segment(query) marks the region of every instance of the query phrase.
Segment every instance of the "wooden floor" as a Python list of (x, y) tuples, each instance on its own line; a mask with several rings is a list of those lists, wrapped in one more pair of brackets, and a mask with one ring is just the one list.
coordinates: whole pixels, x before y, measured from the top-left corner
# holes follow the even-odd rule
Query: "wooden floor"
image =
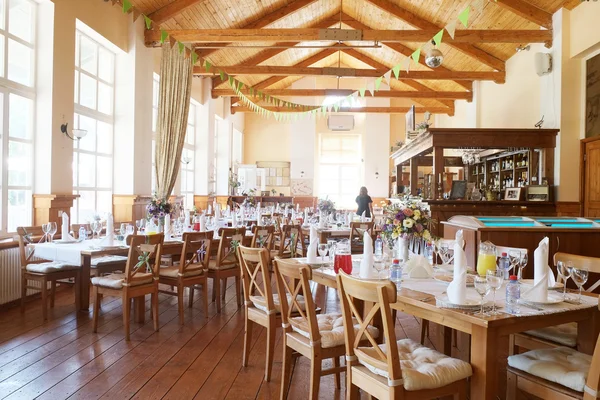
[[(177, 298), (160, 294), (160, 332), (154, 332), (148, 310), (145, 325), (132, 323), (130, 343), (124, 340), (121, 300), (113, 298), (104, 298), (97, 334), (92, 332), (92, 313), (75, 313), (72, 289), (68, 287), (58, 290), (55, 308), (50, 311), (48, 321), (42, 325), (40, 299), (28, 303), (26, 314), (20, 314), (18, 307), (0, 311), (0, 399), (191, 399), (279, 399), (281, 364), (281, 337), (279, 332), (271, 382), (264, 382), (265, 330), (258, 327), (253, 335), (253, 346), (248, 368), (241, 368), (244, 325), (243, 311), (236, 306), (234, 290), (231, 286), (227, 289), (226, 304), (221, 314), (216, 314), (214, 304), (210, 304), (208, 319), (204, 316), (198, 299), (191, 310), (186, 307), (185, 326), (178, 325)], [(301, 357), (295, 367), (289, 399), (308, 399), (309, 362)], [(396, 327), (398, 338), (408, 337), (418, 341), (420, 330), (419, 321), (411, 316), (400, 313)], [(334, 389), (333, 375), (321, 380), (320, 399), (343, 399), (343, 393)], [(336, 291), (319, 292), (318, 296), (326, 296), (328, 312), (337, 311)], [(426, 345), (434, 347), (429, 340)]]

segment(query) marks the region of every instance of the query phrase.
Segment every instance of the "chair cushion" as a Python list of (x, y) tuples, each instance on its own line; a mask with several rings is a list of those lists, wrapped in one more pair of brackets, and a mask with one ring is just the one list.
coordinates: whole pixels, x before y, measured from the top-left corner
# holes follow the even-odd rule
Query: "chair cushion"
[[(179, 266), (174, 266), (172, 267), (161, 267), (159, 270), (159, 276), (169, 277), (173, 278), (177, 278), (179, 275)], [(189, 270), (184, 273), (182, 277), (188, 277), (201, 275), (205, 271), (202, 269), (192, 269), (194, 270)]]
[[(108, 288), (117, 289), (121, 289), (124, 285), (125, 274), (121, 273), (117, 273), (99, 277), (92, 277), (91, 281), (93, 285), (100, 286)], [(132, 282), (129, 286), (138, 286), (151, 283), (153, 282), (153, 277), (151, 273), (146, 273), (142, 274), (136, 274), (136, 280)]]
[[(250, 299), (256, 308), (268, 314), (267, 303), (263, 296), (250, 296)], [(273, 294), (273, 301), (276, 312), (279, 313), (281, 312), (280, 303), (278, 294)], [(303, 296), (297, 296), (297, 300), (299, 304), (301, 310), (304, 311), (306, 306)], [(288, 300), (288, 304), (292, 303), (291, 302), (291, 294), (286, 294)]]
[(62, 271), (71, 270), (81, 268), (78, 266), (71, 265), (61, 262), (54, 261), (50, 262), (39, 263), (31, 264), (26, 265), (26, 271), (34, 273), (48, 273)]
[(557, 348), (533, 350), (525, 353), (511, 356), (508, 357), (508, 365), (533, 375), (564, 386), (579, 392), (583, 392), (592, 359), (592, 356), (578, 352), (572, 348), (564, 347), (557, 347)]
[(535, 337), (551, 341), (569, 347), (576, 347), (577, 337), (577, 323), (569, 323), (565, 324), (543, 328), (524, 332)]
[(105, 256), (101, 257), (91, 258), (91, 267), (94, 268), (98, 266), (100, 266), (108, 264), (122, 264), (126, 263), (128, 258), (125, 256)]
[[(398, 351), (404, 388), (408, 391), (412, 391), (439, 388), (472, 376), (472, 369), (470, 364), (461, 360), (450, 357), (422, 345), (410, 339), (397, 340)], [(372, 372), (389, 379), (388, 371), (377, 368), (363, 360), (359, 359), (359, 362)], [(366, 355), (375, 359), (379, 359), (375, 349), (371, 348), (360, 348)], [(385, 354), (386, 352), (386, 344), (378, 345)]]
[[(341, 314), (318, 314), (316, 316), (320, 334), (321, 336), (321, 347), (326, 348), (339, 346), (345, 344), (343, 319)], [(309, 329), (302, 317), (295, 317), (290, 319), (300, 325), (300, 328), (292, 323), (292, 329), (306, 338), (310, 338)], [(377, 338), (379, 334), (379, 330), (373, 326), (368, 326), (368, 332), (375, 338)], [(353, 318), (354, 331), (357, 333), (360, 327)]]
[(216, 269), (222, 270), (234, 268), (236, 268), (238, 267), (237, 263), (235, 264), (230, 264), (228, 263), (224, 265), (220, 265), (217, 269), (217, 260), (215, 259), (210, 259), (209, 262), (208, 268), (211, 270), (218, 270)]

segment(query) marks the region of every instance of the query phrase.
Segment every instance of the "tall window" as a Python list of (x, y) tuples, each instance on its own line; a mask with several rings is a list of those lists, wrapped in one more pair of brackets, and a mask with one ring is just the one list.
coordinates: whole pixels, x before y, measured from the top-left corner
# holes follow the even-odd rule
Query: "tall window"
[(87, 222), (97, 213), (111, 212), (112, 208), (114, 103), (115, 54), (93, 39), (78, 30), (76, 34), (75, 85), (75, 111), (74, 122), (75, 128), (87, 130), (87, 135), (74, 143), (73, 171), (74, 193), (80, 196), (76, 201), (74, 207), (74, 219), (80, 223)]
[(180, 171), (181, 195), (184, 196), (184, 206), (187, 208), (191, 208), (194, 204), (194, 153), (195, 145), (196, 123), (196, 106), (195, 102), (191, 102), (189, 109), (188, 121), (184, 147), (182, 153), (181, 167)]
[(211, 175), (209, 179), (209, 187), (210, 191), (213, 195), (217, 195), (217, 184), (218, 172), (219, 150), (219, 134), (221, 126), (223, 120), (219, 117), (215, 115), (214, 132), (213, 158)]
[(151, 189), (153, 193), (156, 191), (156, 178), (155, 165), (156, 157), (155, 153), (156, 137), (158, 114), (158, 105), (160, 82), (160, 78), (158, 74), (154, 73), (153, 80), (153, 92), (152, 115), (152, 156)]
[(320, 197), (327, 197), (336, 203), (336, 207), (350, 209), (355, 208), (355, 197), (358, 192), (360, 181), (360, 151), (361, 147), (359, 135), (335, 134), (323, 134), (320, 136), (319, 157), (319, 193)]
[(26, 226), (31, 225), (33, 166), (34, 111), (35, 101), (35, 72), (34, 68), (36, 12), (36, 2), (29, 0), (0, 0), (0, 109), (3, 114), (0, 124), (0, 207), (0, 234), (16, 231), (17, 226)]

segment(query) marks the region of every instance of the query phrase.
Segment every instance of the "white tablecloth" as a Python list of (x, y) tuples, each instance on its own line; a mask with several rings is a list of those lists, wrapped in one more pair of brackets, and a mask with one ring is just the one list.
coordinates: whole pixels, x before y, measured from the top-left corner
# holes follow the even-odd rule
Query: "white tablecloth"
[[(82, 242), (63, 244), (52, 243), (48, 242), (35, 244), (31, 244), (34, 248), (34, 256), (53, 261), (58, 261), (74, 265), (81, 266), (81, 252), (85, 250), (98, 249), (102, 243), (102, 239), (95, 239), (93, 240), (86, 240)], [(120, 242), (115, 241), (115, 245), (119, 245)]]

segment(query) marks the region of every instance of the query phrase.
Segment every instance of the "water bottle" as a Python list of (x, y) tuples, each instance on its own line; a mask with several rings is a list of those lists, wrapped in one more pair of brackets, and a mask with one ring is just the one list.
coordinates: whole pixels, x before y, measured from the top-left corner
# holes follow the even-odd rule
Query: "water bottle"
[(375, 256), (379, 256), (379, 257), (383, 256), (383, 242), (380, 236), (381, 235), (378, 235), (374, 245), (374, 252)]
[(81, 240), (82, 241), (87, 239), (87, 232), (85, 227), (83, 226), (82, 225), (79, 229), (78, 236), (79, 240)]
[(431, 243), (427, 243), (424, 251), (424, 255), (427, 259), (430, 265), (433, 265), (433, 248)]
[(500, 257), (498, 261), (498, 269), (500, 269), (504, 274), (503, 279), (505, 280), (509, 279), (509, 276), (510, 262), (506, 252), (503, 252)]
[(519, 303), (520, 295), (520, 285), (518, 279), (516, 275), (511, 275), (510, 280), (506, 288), (506, 308), (507, 312), (514, 315), (520, 313), (520, 307)]
[(391, 265), (389, 270), (390, 276), (390, 280), (394, 283), (396, 284), (397, 290), (399, 290), (401, 286), (402, 276), (402, 267), (400, 263), (400, 260), (396, 259), (394, 259), (392, 265)]

